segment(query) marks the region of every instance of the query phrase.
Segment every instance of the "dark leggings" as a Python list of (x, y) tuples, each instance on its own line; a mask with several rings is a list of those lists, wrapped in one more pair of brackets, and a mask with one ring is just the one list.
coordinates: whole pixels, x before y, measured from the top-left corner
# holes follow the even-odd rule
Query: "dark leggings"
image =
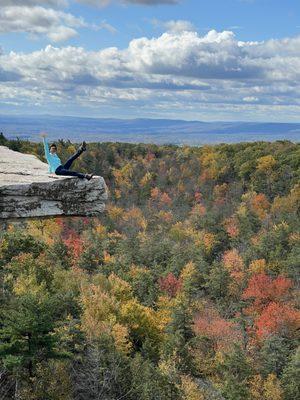
[(60, 165), (55, 171), (55, 174), (59, 175), (68, 176), (74, 176), (82, 179), (85, 178), (85, 175), (81, 173), (74, 171), (70, 171), (69, 169), (71, 166), (74, 160), (75, 160), (81, 155), (82, 151), (78, 150), (72, 157), (70, 157), (64, 165)]

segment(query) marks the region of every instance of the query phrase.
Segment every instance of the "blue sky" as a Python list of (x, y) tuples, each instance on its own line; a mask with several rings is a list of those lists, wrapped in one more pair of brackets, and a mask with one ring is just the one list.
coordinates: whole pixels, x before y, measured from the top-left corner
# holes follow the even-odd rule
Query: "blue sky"
[(177, 0), (0, 0), (0, 113), (21, 114), (49, 114), (131, 118), (139, 117), (196, 119), (208, 120), (299, 121), (300, 23), (300, 2), (293, 0)]

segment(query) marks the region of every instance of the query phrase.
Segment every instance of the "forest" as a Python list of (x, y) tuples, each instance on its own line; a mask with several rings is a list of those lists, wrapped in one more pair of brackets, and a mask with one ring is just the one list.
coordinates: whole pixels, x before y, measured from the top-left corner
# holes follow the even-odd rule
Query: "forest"
[[(61, 217), (8, 223), (0, 234), (0, 399), (39, 400), (293, 400), (300, 399), (299, 292), (300, 242), (300, 144), (284, 140), (273, 142), (248, 142), (196, 147), (168, 145), (113, 143), (89, 143), (87, 152), (76, 163), (76, 169), (103, 175), (109, 189), (109, 201), (102, 217)], [(42, 144), (18, 140), (9, 140), (0, 134), (0, 144), (21, 152), (35, 154), (45, 162)], [(78, 145), (61, 139), (58, 143), (58, 153), (63, 160), (74, 152)]]

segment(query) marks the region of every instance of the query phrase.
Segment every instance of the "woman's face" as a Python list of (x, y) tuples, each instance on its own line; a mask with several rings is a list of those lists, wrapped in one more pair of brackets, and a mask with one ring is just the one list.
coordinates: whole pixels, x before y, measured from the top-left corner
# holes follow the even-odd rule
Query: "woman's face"
[(56, 147), (52, 146), (50, 148), (50, 152), (51, 154), (55, 154), (57, 151)]

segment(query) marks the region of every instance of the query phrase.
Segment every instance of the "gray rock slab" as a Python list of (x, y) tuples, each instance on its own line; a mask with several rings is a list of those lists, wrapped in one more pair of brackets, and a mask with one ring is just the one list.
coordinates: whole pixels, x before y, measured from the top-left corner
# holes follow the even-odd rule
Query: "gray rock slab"
[(107, 187), (103, 178), (99, 176), (94, 176), (90, 181), (76, 178), (59, 176), (48, 173), (48, 165), (39, 160), (36, 156), (28, 154), (21, 153), (11, 150), (4, 146), (0, 146), (0, 219), (42, 217), (63, 215), (76, 216), (95, 216), (104, 211), (106, 202), (108, 195)]

